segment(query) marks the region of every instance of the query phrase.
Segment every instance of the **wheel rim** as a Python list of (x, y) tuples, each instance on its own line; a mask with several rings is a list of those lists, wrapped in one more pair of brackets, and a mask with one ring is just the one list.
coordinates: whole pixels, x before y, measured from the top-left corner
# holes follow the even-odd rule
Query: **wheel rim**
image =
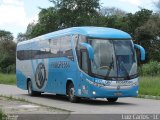
[(73, 99), (74, 95), (74, 88), (70, 88), (70, 98)]
[(28, 93), (31, 94), (32, 90), (32, 86), (30, 82), (29, 81), (28, 88)]

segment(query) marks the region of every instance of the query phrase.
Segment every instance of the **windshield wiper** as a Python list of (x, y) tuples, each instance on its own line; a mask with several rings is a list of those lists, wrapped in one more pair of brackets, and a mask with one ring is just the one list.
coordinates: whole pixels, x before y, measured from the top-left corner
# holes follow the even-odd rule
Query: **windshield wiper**
[(121, 62), (121, 65), (118, 61), (119, 65), (118, 63), (119, 67), (119, 70), (121, 66), (122, 66), (126, 74), (127, 74), (126, 79), (130, 79), (130, 78), (129, 74), (126, 68), (125, 67), (123, 62)]
[(112, 61), (109, 66), (109, 69), (106, 74), (105, 79), (108, 79), (109, 77), (110, 71), (111, 73), (112, 67), (114, 70), (114, 66), (113, 55), (112, 56)]
[(139, 76), (137, 73), (133, 75), (128, 76), (131, 78), (129, 79), (133, 79)]

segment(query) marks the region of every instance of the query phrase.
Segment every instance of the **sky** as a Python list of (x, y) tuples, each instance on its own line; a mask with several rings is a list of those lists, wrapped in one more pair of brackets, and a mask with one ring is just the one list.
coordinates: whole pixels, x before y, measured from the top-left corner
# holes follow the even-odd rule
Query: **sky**
[[(0, 30), (4, 30), (9, 31), (14, 34), (12, 35), (16, 38), (18, 33), (23, 33), (26, 31), (27, 27), (28, 24), (34, 21), (37, 21), (38, 19), (38, 14), (40, 11), (39, 7), (43, 8), (47, 8), (51, 6), (53, 6), (54, 5), (47, 0), (0, 0)], [(140, 10), (140, 6), (142, 8), (146, 8), (151, 10), (155, 10), (154, 9), (153, 1), (158, 1), (156, 0), (100, 0), (101, 6), (108, 7), (116, 7), (123, 10), (127, 12), (135, 13), (136, 11)]]

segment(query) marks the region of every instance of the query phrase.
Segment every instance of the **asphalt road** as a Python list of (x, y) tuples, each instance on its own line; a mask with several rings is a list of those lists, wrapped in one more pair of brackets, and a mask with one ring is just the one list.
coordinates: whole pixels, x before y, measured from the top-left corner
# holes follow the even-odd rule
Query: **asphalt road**
[(143, 99), (137, 98), (119, 98), (119, 99), (116, 103), (112, 103), (106, 102), (108, 101), (104, 99), (88, 100), (81, 100), (80, 103), (70, 103), (65, 96), (58, 96), (50, 94), (43, 94), (39, 97), (31, 97), (27, 95), (27, 91), (22, 90), (18, 88), (15, 86), (8, 85), (4, 85), (0, 84), (0, 94), (3, 95), (11, 95), (15, 97), (27, 99), (27, 100), (32, 102), (41, 104), (54, 107), (63, 109), (67, 110), (72, 111), (73, 114), (149, 114), (147, 113), (152, 114), (150, 113), (156, 114), (160, 114), (160, 100)]

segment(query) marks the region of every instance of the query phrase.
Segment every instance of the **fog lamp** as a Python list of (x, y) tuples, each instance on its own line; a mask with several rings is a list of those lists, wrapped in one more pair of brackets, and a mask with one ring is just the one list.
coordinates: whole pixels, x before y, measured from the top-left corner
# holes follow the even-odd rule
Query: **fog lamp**
[(94, 96), (96, 93), (95, 91), (92, 92)]

